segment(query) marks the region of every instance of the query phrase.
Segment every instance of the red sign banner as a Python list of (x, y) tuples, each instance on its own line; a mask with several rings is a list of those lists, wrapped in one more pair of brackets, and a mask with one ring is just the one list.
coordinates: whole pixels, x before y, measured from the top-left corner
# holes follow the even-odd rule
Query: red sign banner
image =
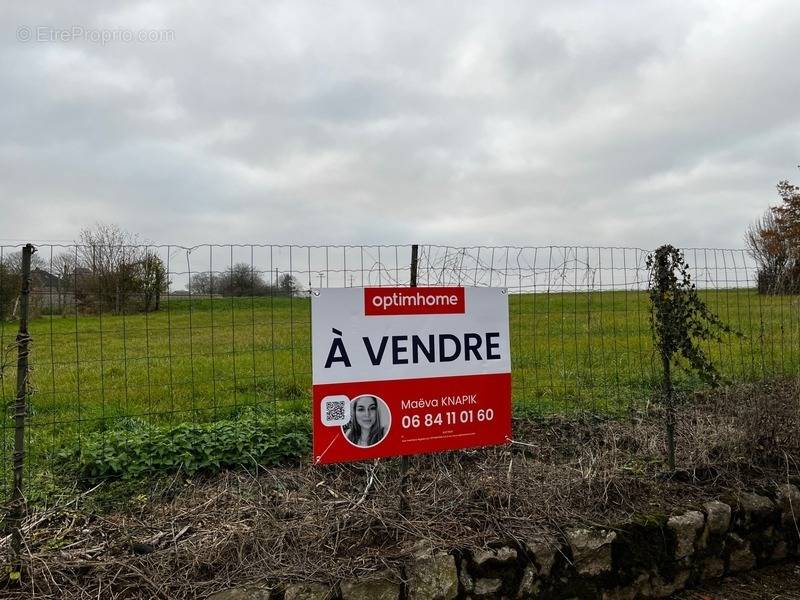
[(434, 314), (463, 314), (465, 310), (465, 296), (463, 287), (441, 287), (437, 288), (364, 288), (364, 307), (366, 315), (376, 316)]
[(312, 298), (313, 409), (313, 451), (315, 465), (459, 449), (507, 443), (511, 437), (511, 384), (507, 294), (504, 288), (354, 288), (318, 290)]
[[(314, 406), (323, 406), (327, 413), (314, 421), (314, 452), (318, 463), (327, 463), (433, 452), (507, 443), (511, 434), (511, 412), (510, 408), (511, 374), (481, 375), (394, 381), (360, 382), (314, 386)], [(345, 412), (343, 406), (334, 402), (351, 402), (351, 420), (360, 425), (358, 434), (350, 432), (355, 428), (329, 427), (322, 425), (323, 418), (331, 416), (331, 410)], [(374, 440), (362, 434), (367, 428), (376, 426), (381, 429)], [(324, 401), (332, 397), (336, 398), (333, 403)], [(409, 394), (412, 389), (419, 393)]]

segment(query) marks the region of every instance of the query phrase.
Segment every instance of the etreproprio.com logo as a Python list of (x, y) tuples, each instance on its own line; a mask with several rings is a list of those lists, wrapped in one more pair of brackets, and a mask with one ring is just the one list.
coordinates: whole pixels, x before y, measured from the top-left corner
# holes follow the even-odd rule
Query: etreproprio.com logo
[(33, 27), (24, 25), (18, 27), (16, 33), (16, 40), (23, 43), (66, 43), (79, 41), (102, 45), (113, 43), (154, 43), (171, 42), (175, 40), (175, 32), (171, 29), (141, 29), (137, 30), (122, 28), (88, 28), (78, 25), (67, 27), (39, 26)]

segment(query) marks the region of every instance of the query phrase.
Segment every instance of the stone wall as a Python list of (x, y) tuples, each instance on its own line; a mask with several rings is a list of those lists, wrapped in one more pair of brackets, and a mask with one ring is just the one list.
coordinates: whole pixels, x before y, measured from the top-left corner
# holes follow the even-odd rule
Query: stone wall
[(475, 551), (436, 552), (419, 545), (409, 558), (402, 573), (381, 573), (369, 579), (337, 582), (326, 585), (288, 582), (271, 588), (257, 587), (231, 589), (212, 595), (213, 600), (438, 600), (507, 598), (576, 599), (621, 600), (639, 598), (662, 598), (703, 581), (763, 566), (797, 556), (800, 536), (800, 490), (793, 485), (787, 484), (757, 494), (747, 493), (710, 502), (681, 514), (643, 516), (613, 529), (577, 528), (567, 530), (562, 539), (532, 539), (513, 544), (499, 542), (493, 547)]

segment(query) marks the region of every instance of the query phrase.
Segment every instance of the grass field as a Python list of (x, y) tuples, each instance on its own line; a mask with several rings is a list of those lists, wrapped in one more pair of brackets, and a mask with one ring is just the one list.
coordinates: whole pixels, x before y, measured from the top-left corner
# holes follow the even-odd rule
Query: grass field
[[(284, 297), (192, 299), (172, 297), (164, 302), (161, 310), (151, 314), (41, 317), (31, 321), (33, 391), (27, 443), (33, 457), (75, 439), (78, 434), (116, 426), (124, 417), (136, 417), (155, 424), (213, 420), (230, 416), (246, 405), (306, 410), (311, 382), (310, 351), (310, 300)], [(608, 291), (591, 293), (512, 294), (509, 298), (515, 408), (543, 414), (589, 411), (607, 413), (624, 411), (651, 399), (660, 382), (649, 330), (647, 297), (644, 292)], [(745, 337), (728, 336), (722, 343), (711, 343), (706, 349), (725, 377), (731, 380), (752, 380), (784, 373), (800, 374), (800, 298), (784, 296), (763, 297), (748, 289), (702, 291), (709, 306)], [(5, 367), (0, 392), (6, 406), (13, 402), (16, 322), (0, 325)], [(5, 418), (3, 428), (3, 466), (8, 470), (13, 436), (13, 420)], [(694, 388), (700, 383), (685, 375), (679, 375), (683, 387)]]

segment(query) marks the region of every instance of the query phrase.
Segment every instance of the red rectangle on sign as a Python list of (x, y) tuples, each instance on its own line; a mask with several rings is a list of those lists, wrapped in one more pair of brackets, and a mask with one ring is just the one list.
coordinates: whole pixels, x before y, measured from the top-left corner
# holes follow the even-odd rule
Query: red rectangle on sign
[(315, 465), (478, 447), (508, 443), (511, 438), (511, 374), (505, 373), (388, 381), (313, 385), (313, 451)]
[(383, 287), (381, 288), (364, 288), (364, 315), (371, 316), (415, 315), (434, 314), (465, 314), (465, 292), (463, 287), (400, 288), (396, 287)]

